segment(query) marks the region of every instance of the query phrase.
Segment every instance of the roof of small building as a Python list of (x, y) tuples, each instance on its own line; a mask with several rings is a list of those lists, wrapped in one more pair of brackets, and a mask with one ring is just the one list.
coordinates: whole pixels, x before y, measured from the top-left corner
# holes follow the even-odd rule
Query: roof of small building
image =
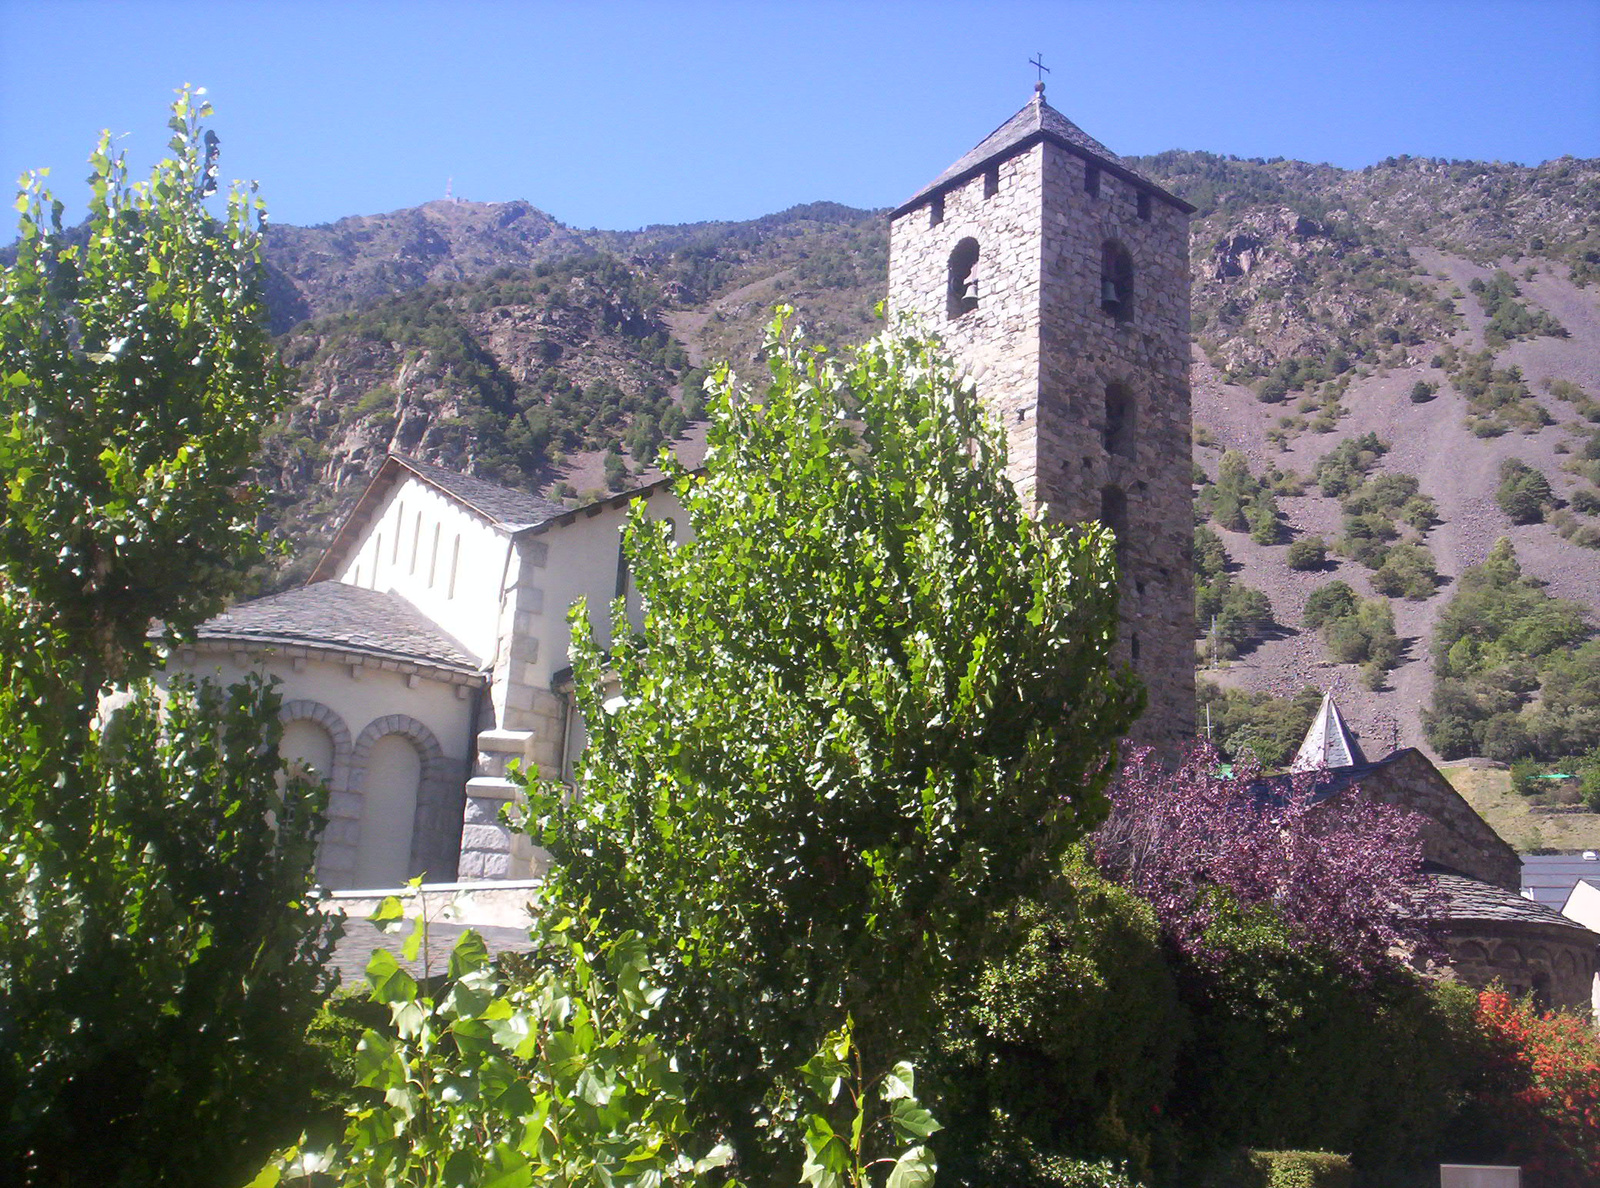
[(1331, 694), (1325, 694), (1320, 707), (1308, 730), (1291, 766), (1291, 770), (1300, 771), (1365, 767), (1368, 762), (1353, 734), (1348, 728)]
[(442, 631), (400, 596), (329, 580), (238, 604), (199, 626), (198, 639), (259, 644), (298, 644), (409, 662), (459, 673), (477, 673), (481, 664), (460, 643)]
[(1536, 901), (1558, 911), (1564, 906), (1574, 886), (1583, 879), (1600, 885), (1600, 857), (1586, 858), (1581, 854), (1563, 854), (1559, 855), (1531, 855), (1522, 857), (1522, 889)]
[(498, 530), (511, 535), (540, 532), (575, 521), (580, 515), (593, 515), (606, 506), (618, 506), (640, 496), (649, 496), (675, 480), (665, 476), (606, 496), (589, 504), (575, 507), (395, 453), (388, 454), (347, 517), (343, 521), (308, 580), (314, 584), (334, 577), (345, 558), (358, 546), (374, 516), (378, 514), (392, 488), (408, 476), (415, 477), (486, 520)]
[(400, 948), (411, 930), (408, 926), (400, 935), (387, 934), (364, 918), (345, 918), (341, 938), (336, 942), (330, 963), (346, 989), (365, 985), (366, 969), (374, 950), (387, 949), (407, 972), (418, 978), (442, 974), (447, 970), (450, 954), (457, 940), (469, 927), (482, 938), (492, 957), (508, 952), (521, 952), (534, 948), (528, 929), (435, 921), (429, 924), (429, 961), (425, 969), (420, 953), (416, 959), (406, 960)]
[(1308, 781), (1311, 803), (1320, 803), (1361, 782), (1365, 778), (1409, 756), (1421, 754), (1414, 748), (1404, 748), (1393, 752), (1378, 761), (1366, 761), (1363, 755), (1360, 765), (1309, 769), (1264, 776), (1251, 785), (1252, 793), (1259, 797), (1285, 797), (1297, 786), (1297, 781)]
[(400, 466), (432, 485), (449, 494), (499, 527), (514, 532), (543, 523), (564, 514), (569, 510), (565, 505), (539, 496), (505, 487), (488, 480), (460, 473), (399, 454), (390, 454), (391, 458)]
[(1012, 156), (1042, 140), (1049, 140), (1122, 176), (1187, 213), (1192, 213), (1195, 208), (1139, 172), (1048, 104), (1040, 87), (1027, 105), (908, 200), (893, 211), (890, 217), (896, 217), (916, 206), (934, 193), (979, 172), (993, 161)]
[(1508, 922), (1553, 925), (1589, 934), (1600, 942), (1600, 936), (1552, 908), (1504, 888), (1449, 871), (1435, 869), (1430, 872), (1437, 890), (1444, 896), (1443, 918), (1450, 921)]

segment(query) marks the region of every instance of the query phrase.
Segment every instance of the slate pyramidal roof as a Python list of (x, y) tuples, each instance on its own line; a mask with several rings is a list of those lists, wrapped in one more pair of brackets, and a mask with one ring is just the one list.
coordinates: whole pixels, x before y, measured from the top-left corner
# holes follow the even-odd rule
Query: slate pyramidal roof
[(1042, 141), (1049, 141), (1079, 156), (1090, 160), (1159, 197), (1187, 214), (1196, 209), (1135, 169), (1048, 104), (1040, 85), (1028, 104), (911, 198), (894, 210), (889, 217), (896, 218), (919, 205), (934, 194), (980, 173), (991, 163), (1016, 155)]
[(1291, 765), (1291, 770), (1295, 772), (1367, 766), (1368, 762), (1355, 738), (1348, 728), (1331, 694), (1325, 694), (1321, 705)]

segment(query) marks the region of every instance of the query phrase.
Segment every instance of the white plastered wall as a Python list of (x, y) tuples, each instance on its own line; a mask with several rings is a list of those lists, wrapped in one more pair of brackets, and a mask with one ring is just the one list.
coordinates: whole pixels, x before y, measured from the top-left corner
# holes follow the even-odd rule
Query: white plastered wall
[[(276, 678), (286, 720), (299, 723), (286, 748), (293, 754), (325, 735), (333, 754), (331, 770), (322, 773), (329, 788), (328, 822), (319, 856), (319, 880), (340, 889), (353, 886), (360, 869), (394, 887), (424, 869), (432, 880), (454, 877), (454, 841), (460, 826), (461, 800), (470, 751), (469, 731), (475, 698), (471, 686), (417, 671), (406, 672), (352, 656), (294, 654), (223, 642), (181, 649), (166, 669), (232, 685), (250, 672)], [(421, 778), (416, 788), (383, 788), (381, 770), (395, 768), (392, 743), (377, 744), (398, 734), (416, 752)], [(390, 853), (410, 852), (404, 865), (377, 872), (363, 849), (363, 833), (389, 834)], [(378, 772), (368, 772), (373, 748), (379, 747)], [(409, 840), (394, 841), (397, 831)]]
[(502, 583), (507, 577), (508, 535), (417, 477), (409, 475), (389, 492), (353, 553), (344, 562), (337, 580), (366, 588), (398, 593), (482, 662), (494, 655)]

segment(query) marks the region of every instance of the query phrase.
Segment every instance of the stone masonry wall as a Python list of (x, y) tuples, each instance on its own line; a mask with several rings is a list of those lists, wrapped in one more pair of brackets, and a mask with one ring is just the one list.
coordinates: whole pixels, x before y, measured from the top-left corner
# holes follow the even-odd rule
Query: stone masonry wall
[[(1011, 474), (1020, 496), (1058, 520), (1100, 520), (1107, 488), (1115, 488), (1126, 502), (1126, 524), (1118, 539), (1122, 578), (1119, 652), (1147, 683), (1148, 708), (1129, 738), (1172, 753), (1194, 734), (1191, 452), (1190, 448), (1188, 227), (1185, 213), (1156, 196), (1147, 199), (1148, 218), (1140, 218), (1137, 187), (1101, 170), (1097, 196), (1085, 190), (1085, 159), (1045, 141), (999, 163), (994, 179), (981, 174), (942, 192), (942, 220), (932, 199), (897, 218), (891, 226), (889, 306), (921, 314), (973, 376), (980, 395), (1001, 420), (1008, 435)], [(1123, 245), (1133, 261), (1133, 316), (1122, 322), (1101, 307), (1102, 246), (1108, 239)], [(946, 294), (951, 254), (966, 237), (978, 242), (977, 308), (949, 318)], [(1119, 450), (1107, 449), (1107, 386), (1120, 384), (1130, 399), (1132, 426)]]
[(1515, 892), (1521, 889), (1521, 863), (1516, 853), (1475, 811), (1421, 753), (1413, 750), (1394, 759), (1360, 780), (1359, 793), (1379, 802), (1411, 810), (1422, 816), (1421, 836), (1424, 858), (1471, 877)]
[(1496, 982), (1515, 995), (1534, 991), (1548, 1007), (1583, 1011), (1592, 1009), (1595, 967), (1594, 947), (1566, 929), (1508, 922), (1466, 921), (1452, 923), (1443, 939), (1449, 954), (1449, 963), (1456, 979), (1478, 990)]

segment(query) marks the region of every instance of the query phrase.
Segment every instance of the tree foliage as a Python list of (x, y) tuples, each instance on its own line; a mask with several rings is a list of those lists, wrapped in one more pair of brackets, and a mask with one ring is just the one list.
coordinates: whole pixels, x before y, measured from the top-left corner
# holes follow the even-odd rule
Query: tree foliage
[(264, 209), (247, 188), (233, 187), (224, 220), (213, 219), (205, 200), (216, 191), (218, 140), (199, 123), (209, 109), (185, 92), (174, 107), (169, 157), (144, 184), (131, 184), (105, 133), (91, 158), (89, 220), (77, 234), (62, 230), (62, 208), (35, 173), (21, 195), (17, 259), (0, 280), (0, 462), (5, 510), (0, 526), (0, 575), (12, 606), (42, 608), (63, 635), (92, 646), (73, 648), (87, 666), (80, 683), (92, 693), (105, 681), (138, 678), (154, 663), (146, 633), (152, 620), (162, 620), (173, 634), (209, 618), (261, 554), (256, 493), (240, 482), (263, 430), (287, 395), (273, 360), (257, 274)]
[(836, 362), (784, 340), (781, 315), (770, 348), (771, 384), (743, 394), (721, 377), (704, 471), (677, 480), (691, 533), (682, 543), (637, 511), (625, 535), (646, 619), (638, 635), (619, 618), (612, 655), (600, 654), (580, 606), (573, 618), (579, 703), (592, 732), (578, 777), (585, 795), (572, 799), (559, 786), (531, 792), (536, 835), (555, 857), (558, 885), (602, 910), (609, 928), (636, 930), (661, 958), (673, 1005), (661, 1019), (712, 1115), (735, 1132), (742, 1153), (754, 1147), (756, 1103), (848, 1013), (869, 1068), (929, 1039), (935, 992), (961, 969), (991, 913), (1049, 883), (1064, 846), (1100, 820), (1111, 749), (1141, 701), (1133, 678), (1110, 667), (1116, 610), (1111, 538), (1099, 528), (1054, 528), (1025, 515), (1005, 477), (1002, 440), (941, 354), (898, 328)]
[[(284, 393), (271, 357), (257, 280), (261, 207), (235, 186), (220, 222), (205, 206), (215, 188), (217, 140), (199, 124), (209, 109), (186, 89), (173, 107), (171, 156), (134, 187), (104, 136), (92, 157), (90, 216), (81, 231), (63, 231), (61, 209), (34, 174), (23, 193), (17, 259), (0, 277), (0, 467), (5, 510), (0, 539), (0, 841), (0, 1129), (0, 1179), (16, 1184), (237, 1184), (304, 1108), (310, 1087), (296, 1057), (321, 992), (328, 937), (307, 892), (321, 816), (317, 789), (281, 778), (276, 695), (256, 683), (227, 691), (176, 684), (163, 704), (138, 679), (153, 669), (152, 619), (177, 637), (218, 608), (262, 549), (243, 471)], [(134, 685), (130, 703), (106, 718), (100, 700), (114, 682)]]
[(1206, 957), (1206, 930), (1229, 901), (1245, 908), (1270, 907), (1299, 947), (1326, 949), (1343, 969), (1365, 980), (1394, 967), (1394, 948), (1426, 946), (1426, 926), (1434, 905), (1421, 876), (1420, 817), (1352, 794), (1319, 805), (1314, 773), (1261, 779), (1259, 768), (1245, 762), (1229, 775), (1222, 774), (1214, 751), (1202, 746), (1190, 750), (1177, 770), (1169, 770), (1149, 751), (1137, 751), (1111, 787), (1112, 814), (1095, 835), (1095, 852), (1106, 872), (1152, 904), (1166, 934), (1180, 950)]
[(1314, 687), (1307, 685), (1292, 697), (1277, 697), (1267, 693), (1228, 688), (1203, 680), (1197, 682), (1197, 721), (1204, 725), (1224, 756), (1241, 759), (1252, 756), (1256, 763), (1271, 767), (1286, 765), (1295, 753), (1321, 704), (1322, 693)]
[(1446, 759), (1482, 753), (1506, 761), (1527, 756), (1549, 759), (1585, 752), (1600, 743), (1600, 646), (1581, 606), (1549, 595), (1538, 580), (1524, 574), (1508, 539), (1499, 541), (1482, 564), (1468, 568), (1457, 581), (1456, 592), (1436, 621), (1433, 647), (1435, 680), (1431, 707), (1422, 714), (1429, 741)]

